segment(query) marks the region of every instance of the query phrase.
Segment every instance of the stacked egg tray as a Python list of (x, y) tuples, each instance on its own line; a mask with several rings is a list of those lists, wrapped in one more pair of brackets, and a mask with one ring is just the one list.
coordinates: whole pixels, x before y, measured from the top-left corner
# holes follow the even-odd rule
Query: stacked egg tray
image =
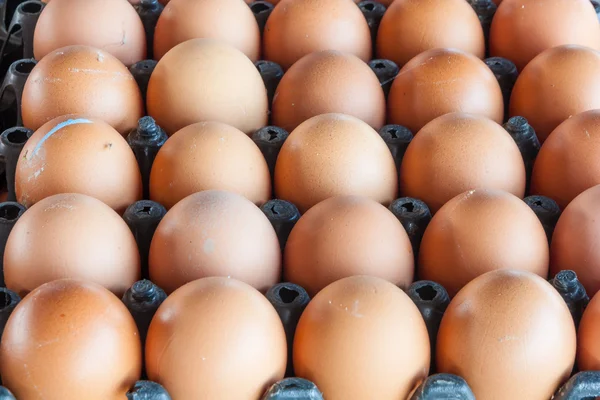
[[(7, 198), (0, 206), (0, 271), (4, 270), (5, 251), (9, 235), (19, 219), (27, 213), (27, 207), (17, 202), (15, 186), (17, 164), (33, 131), (23, 126), (21, 101), (26, 81), (37, 63), (34, 57), (34, 32), (38, 19), (46, 4), (39, 1), (0, 0), (0, 37), (2, 45), (0, 71), (4, 76), (0, 98), (0, 151), (3, 161), (0, 168)], [(150, 280), (149, 265), (150, 246), (154, 233), (168, 211), (164, 206), (149, 199), (151, 169), (158, 152), (169, 137), (153, 117), (144, 116), (126, 138), (135, 156), (142, 177), (143, 199), (128, 206), (121, 215), (135, 237), (139, 253), (143, 279), (134, 283), (121, 298), (135, 321), (143, 346), (153, 317), (161, 305), (168, 297), (162, 289)], [(472, 388), (464, 377), (436, 370), (435, 360), (437, 336), (443, 316), (451, 301), (449, 293), (441, 284), (428, 280), (412, 280), (403, 289), (419, 311), (426, 325), (431, 354), (430, 370), (410, 389), (409, 400), (475, 399), (478, 387)], [(339, 400), (304, 377), (295, 377), (292, 351), (297, 324), (311, 299), (307, 291), (298, 284), (283, 281), (265, 291), (266, 298), (275, 309), (283, 325), (287, 342), (288, 360), (284, 379), (268, 384), (262, 400), (321, 399)], [(507, 117), (511, 92), (520, 73), (514, 63), (502, 57), (490, 57), (483, 60), (496, 78), (502, 93), (505, 118), (502, 125), (516, 143), (525, 166), (528, 188), (535, 161), (541, 146), (535, 131), (526, 118), (519, 116)], [(416, 198), (400, 197), (390, 203), (388, 209), (400, 222), (407, 234), (416, 265), (423, 236), (433, 216), (426, 202)], [(133, 5), (144, 25), (149, 59), (134, 63), (129, 68), (145, 100), (149, 81), (158, 61), (151, 59), (155, 26), (164, 7), (158, 0), (143, 0)], [(282, 253), (293, 228), (301, 218), (301, 210), (307, 207), (273, 197), (259, 207), (275, 230)], [(577, 328), (590, 299), (574, 271), (563, 270), (554, 275), (549, 282), (565, 302)], [(579, 400), (600, 397), (600, 371), (579, 371), (575, 365), (569, 380), (563, 379), (553, 398), (557, 400)], [(250, 135), (262, 154), (273, 178), (278, 155), (290, 133), (278, 126), (265, 126)], [(532, 194), (523, 200), (541, 222), (547, 241), (551, 242), (555, 226), (561, 215), (561, 206), (551, 198)], [(395, 166), (399, 171), (404, 155), (416, 132), (399, 125), (384, 125), (378, 133), (391, 152)], [(171, 400), (166, 383), (147, 380), (146, 371), (142, 371), (141, 379), (130, 387), (123, 398), (142, 400)], [(368, 63), (387, 97), (401, 66), (388, 59), (372, 59)], [(271, 104), (279, 83), (284, 75), (284, 68), (271, 60), (258, 60), (255, 65), (263, 80)], [(4, 329), (12, 313), (22, 300), (18, 294), (6, 288), (3, 272), (0, 276), (0, 333)], [(362, 12), (368, 23), (374, 47), (380, 23), (387, 7), (375, 1), (362, 1), (356, 5)], [(491, 0), (468, 0), (478, 17), (487, 41), (497, 5)], [(275, 6), (267, 1), (256, 1), (249, 4), (261, 31)], [(15, 399), (9, 383), (5, 382), (6, 387), (0, 387), (0, 400)], [(357, 372), (373, 377), (372, 369), (384, 373), (374, 365), (360, 365), (366, 370)], [(383, 399), (374, 388), (373, 396), (364, 400)], [(61, 360), (56, 359), (49, 369), (60, 368)], [(596, 13), (600, 16), (600, 4), (592, 1)], [(38, 398), (59, 398), (39, 393)], [(357, 317), (364, 317), (356, 310), (350, 310)], [(551, 347), (548, 352), (563, 350)], [(490, 358), (489, 363), (498, 363), (496, 359)], [(511, 386), (511, 381), (498, 384)], [(508, 342), (516, 338), (502, 338)], [(477, 232), (476, 222), (472, 229)]]

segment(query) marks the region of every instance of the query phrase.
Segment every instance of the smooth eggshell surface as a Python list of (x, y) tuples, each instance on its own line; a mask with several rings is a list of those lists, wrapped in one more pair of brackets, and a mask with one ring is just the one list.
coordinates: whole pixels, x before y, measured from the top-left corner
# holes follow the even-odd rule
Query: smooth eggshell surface
[(411, 391), (428, 375), (430, 362), (430, 345), (426, 326), (416, 306), (403, 291), (391, 283), (379, 278), (362, 276), (355, 276), (342, 279), (326, 287), (310, 302), (301, 317), (295, 335), (293, 353), (294, 370), (297, 376), (313, 381), (323, 393), (325, 400), (355, 400), (376, 399), (387, 400), (406, 399)]
[(549, 262), (549, 250), (545, 232), (535, 213), (519, 198), (509, 193), (498, 190), (478, 189), (466, 192), (457, 196), (444, 205), (435, 215), (425, 231), (420, 248), (418, 271), (420, 279), (432, 280), (441, 284), (452, 297), (465, 285), (478, 276), (490, 271), (501, 269), (526, 270), (547, 279)]
[(301, 217), (294, 227), (287, 241), (284, 256), (284, 280), (299, 284), (312, 296), (331, 283), (347, 276), (360, 275), (376, 276), (387, 280), (406, 290), (412, 282), (414, 271), (414, 257), (410, 241), (402, 224), (387, 208), (368, 198), (355, 196), (332, 197), (314, 206)]
[(452, 112), (465, 112), (484, 116), (502, 124), (504, 112), (504, 104), (501, 89), (494, 75), (484, 62), (472, 55), (453, 49), (435, 49), (419, 54), (402, 68), (392, 84), (388, 99), (388, 123), (403, 125), (416, 133), (426, 124), (437, 117)]
[(263, 295), (248, 285), (233, 279), (214, 277), (197, 280), (182, 287), (169, 296), (159, 308), (150, 325), (146, 343), (146, 367), (149, 378), (163, 385), (174, 400), (212, 400), (216, 399), (249, 400), (259, 399), (270, 385), (283, 378), (286, 367), (287, 355), (286, 335), (278, 315), (273, 307)]
[(436, 363), (438, 372), (455, 374), (465, 378), (478, 400), (500, 400), (513, 399), (548, 400), (571, 374), (576, 352), (576, 333), (572, 317), (563, 299), (548, 282), (534, 274), (523, 271), (509, 271), (504, 270), (490, 272), (475, 279), (461, 290), (448, 306), (441, 323), (437, 341)]
[(3, 384), (19, 399), (104, 400), (125, 398), (127, 390), (140, 378), (142, 365), (142, 348), (137, 327), (131, 315), (120, 299), (102, 287), (92, 283), (73, 280), (58, 280), (40, 286), (21, 301), (12, 313), (3, 332), (0, 348), (0, 369)]
[(586, 308), (579, 325), (577, 343), (577, 365), (580, 371), (596, 370), (600, 370), (600, 342), (597, 340), (600, 335), (600, 295), (594, 295), (592, 299)]

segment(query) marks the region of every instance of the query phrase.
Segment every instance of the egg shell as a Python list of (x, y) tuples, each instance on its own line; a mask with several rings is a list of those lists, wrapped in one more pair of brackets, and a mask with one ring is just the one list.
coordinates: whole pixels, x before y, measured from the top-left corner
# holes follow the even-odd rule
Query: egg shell
[(252, 62), (241, 52), (228, 44), (212, 39), (191, 39), (174, 47), (159, 61), (150, 78), (147, 91), (147, 111), (169, 135), (193, 123), (205, 121), (217, 121), (229, 124), (249, 134), (266, 125), (268, 121), (268, 102), (266, 89), (260, 74)]
[(283, 144), (275, 165), (275, 191), (277, 198), (290, 201), (303, 213), (317, 203), (330, 197), (345, 195), (359, 195), (368, 197), (388, 206), (397, 196), (398, 183), (394, 160), (388, 147), (378, 133), (367, 124), (354, 117), (342, 114), (324, 114), (309, 119), (298, 126)]
[(265, 203), (271, 196), (271, 179), (267, 164), (260, 150), (248, 136), (236, 128), (217, 122), (200, 122), (182, 129), (169, 138), (159, 151), (153, 163), (150, 178), (150, 197), (168, 209), (187, 196), (203, 190), (214, 189), (227, 190), (238, 193), (258, 205)]
[(518, 78), (513, 89), (510, 101), (510, 116), (524, 116), (534, 129), (541, 143), (545, 141), (549, 134), (561, 123), (572, 116), (593, 109), (600, 109), (600, 52), (585, 47), (574, 45), (568, 45), (551, 48), (543, 52), (536, 57), (523, 69)]
[(486, 188), (504, 190), (522, 198), (525, 192), (526, 179), (525, 168), (521, 154), (514, 140), (501, 125), (482, 116), (462, 113), (452, 113), (436, 118), (423, 127), (410, 143), (403, 157), (400, 172), (400, 187), (403, 196), (418, 198), (424, 201), (434, 213), (454, 197), (468, 190), (479, 188)]
[(600, 110), (592, 110), (575, 115), (562, 123), (548, 136), (535, 161), (531, 182), (531, 192), (549, 197), (556, 201), (561, 208), (565, 208), (573, 199), (584, 191), (600, 183), (600, 165), (597, 160), (600, 155)]
[(219, 399), (252, 400), (259, 399), (269, 386), (284, 377), (287, 359), (287, 347), (284, 329), (276, 311), (264, 296), (250, 286), (234, 279), (215, 277), (200, 279), (186, 284), (169, 296), (159, 308), (150, 325), (146, 345), (146, 367), (149, 378), (161, 384), (166, 388), (173, 400), (184, 400), (188, 399), (207, 400)]
[(479, 58), (485, 58), (485, 42), (483, 30), (477, 15), (467, 1), (463, 0), (397, 0), (392, 3), (385, 13), (379, 26), (376, 43), (377, 51), (377, 58), (390, 59), (400, 66), (404, 65), (414, 57), (425, 51), (438, 48), (454, 48), (474, 55)]
[(128, 66), (146, 58), (146, 39), (144, 27), (140, 18), (134, 8), (127, 1), (119, 0), (53, 0), (46, 5), (39, 17), (35, 26), (33, 48), (35, 59), (40, 60), (48, 54), (65, 46), (78, 45), (86, 45), (102, 49), (116, 57), (123, 63)]
[(366, 122), (377, 131), (385, 124), (386, 105), (384, 93), (377, 77), (368, 65), (354, 55), (333, 50), (327, 50), (306, 55), (293, 65), (285, 74), (277, 87), (273, 101), (272, 110), (272, 124), (283, 128), (290, 132), (307, 119), (317, 115), (335, 112), (354, 116)]
[(403, 291), (391, 283), (379, 278), (362, 276), (353, 276), (336, 281), (319, 292), (308, 305), (301, 317), (295, 335), (293, 353), (294, 369), (297, 376), (313, 381), (323, 393), (324, 398), (331, 400), (404, 399), (428, 375), (430, 360), (430, 345), (426, 326), (416, 306)]
[(299, 284), (312, 296), (331, 283), (348, 276), (359, 275), (376, 276), (389, 281), (404, 289), (412, 283), (414, 272), (414, 257), (410, 240), (400, 221), (385, 207), (373, 200), (357, 196), (342, 196), (327, 199), (314, 206), (301, 217), (292, 230), (286, 244), (284, 256), (284, 280)]
[(388, 123), (404, 126), (415, 132), (419, 131), (424, 125), (439, 116), (453, 112), (465, 112), (484, 116), (498, 123), (502, 123), (504, 114), (504, 103), (501, 89), (494, 75), (484, 62), (472, 55), (453, 49), (434, 49), (422, 53), (414, 58), (402, 68), (392, 84), (388, 99)]
[(547, 0), (542, 2), (535, 0), (506, 0), (498, 7), (491, 24), (489, 45), (491, 55), (510, 59), (520, 71), (536, 56), (547, 49), (562, 45), (575, 44), (600, 50), (600, 25), (592, 3), (588, 0)]
[(156, 25), (154, 36), (154, 56), (158, 60), (174, 46), (190, 39), (199, 38), (209, 38), (221, 40), (244, 52), (253, 62), (259, 59), (261, 51), (261, 42), (260, 31), (255, 17), (250, 8), (240, 0), (171, 0), (162, 12)]
[(0, 346), (0, 368), (3, 383), (18, 399), (102, 400), (124, 398), (127, 391), (140, 377), (142, 364), (142, 349), (136, 324), (127, 309), (119, 299), (103, 287), (92, 283), (73, 280), (56, 280), (41, 286), (32, 292), (19, 303), (8, 320)]
[(24, 126), (35, 131), (52, 119), (67, 114), (81, 114), (104, 120), (124, 135), (137, 126), (137, 121), (144, 113), (141, 93), (132, 75), (122, 63), (105, 51), (86, 46), (69, 46), (50, 53), (36, 64), (31, 72), (24, 86), (22, 100), (22, 116)]
[(115, 210), (122, 214), (129, 205), (142, 198), (142, 184), (140, 171), (134, 154), (124, 138), (108, 124), (99, 120), (78, 115), (66, 115), (54, 119), (46, 123), (31, 136), (24, 146), (17, 162), (15, 180), (16, 197), (20, 203), (28, 207), (48, 196), (61, 193), (79, 193), (89, 195), (102, 201)]
[(545, 231), (534, 212), (519, 198), (509, 193), (498, 190), (486, 189), (477, 189), (460, 194), (448, 202), (436, 213), (426, 229), (420, 247), (418, 267), (418, 274), (421, 279), (431, 280), (441, 284), (452, 297), (464, 286), (477, 277), (489, 271), (503, 269), (511, 269), (526, 270), (547, 279), (549, 263), (549, 250)]
[(465, 286), (451, 302), (442, 319), (437, 338), (436, 365), (438, 372), (451, 373), (461, 376), (468, 382), (477, 400), (515, 399), (544, 400), (551, 398), (560, 385), (570, 377), (575, 358), (576, 346), (576, 334), (573, 320), (564, 300), (548, 282), (534, 274), (524, 271), (500, 270), (486, 273)]
[(247, 199), (235, 193), (217, 190), (207, 190), (186, 197), (169, 210), (158, 226), (151, 242), (149, 257), (149, 268), (151, 280), (168, 293), (193, 280), (212, 276), (228, 276), (243, 281), (264, 292), (271, 286), (278, 282), (281, 274), (281, 254), (277, 236), (270, 222), (260, 209)]
[(263, 34), (263, 50), (265, 59), (276, 62), (286, 70), (305, 55), (322, 50), (337, 50), (355, 55), (366, 62), (370, 60), (372, 55), (372, 44), (370, 30), (366, 20), (361, 11), (353, 2), (346, 0), (280, 0), (268, 18)]
[(597, 339), (600, 335), (600, 296), (595, 294), (586, 308), (581, 319), (578, 331), (577, 342), (577, 365), (580, 371), (596, 370), (600, 370), (600, 344)]

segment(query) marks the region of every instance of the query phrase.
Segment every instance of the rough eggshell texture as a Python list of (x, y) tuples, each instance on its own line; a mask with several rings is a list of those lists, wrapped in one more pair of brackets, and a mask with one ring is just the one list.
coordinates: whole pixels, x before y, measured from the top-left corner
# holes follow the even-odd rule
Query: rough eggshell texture
[(343, 195), (359, 195), (368, 197), (388, 206), (397, 196), (398, 185), (396, 168), (391, 152), (381, 137), (367, 124), (354, 117), (341, 114), (323, 114), (309, 119), (297, 127), (283, 144), (275, 166), (275, 191), (277, 198), (290, 201), (296, 205), (302, 213), (321, 201), (331, 197)]
[(433, 49), (417, 56), (404, 66), (392, 84), (388, 99), (388, 119), (389, 123), (402, 125), (416, 132), (433, 119), (447, 113), (458, 112), (470, 113), (484, 116), (498, 123), (503, 123), (504, 103), (501, 90), (494, 75), (484, 62), (472, 55), (453, 49)]
[(379, 130), (385, 123), (386, 117), (386, 108), (385, 97), (378, 78), (368, 65), (354, 55), (332, 50), (328, 50), (307, 55), (294, 64), (285, 74), (278, 86), (273, 100), (272, 111), (272, 124), (283, 128), (290, 132), (307, 119), (317, 115), (334, 112), (352, 115), (366, 122), (375, 129)]
[(359, 8), (353, 2), (346, 0), (280, 0), (268, 18), (263, 34), (263, 46), (264, 58), (278, 63), (286, 70), (305, 55), (322, 50), (336, 50), (353, 54), (366, 62), (370, 60), (372, 55), (372, 46), (370, 30), (366, 20)]
[(600, 248), (597, 244), (597, 239), (600, 235), (600, 220), (598, 216), (600, 209), (600, 186), (597, 185), (581, 193), (565, 208), (559, 219), (554, 231), (551, 244), (551, 258), (550, 271), (552, 276), (563, 270), (574, 270), (585, 288), (588, 295), (592, 298), (600, 289)]
[(561, 208), (565, 208), (574, 198), (584, 191), (600, 183), (600, 165), (598, 161), (600, 154), (600, 110), (590, 110), (576, 115), (566, 120), (553, 131), (544, 143), (536, 159), (531, 180), (531, 192), (549, 197), (556, 201)]
[(4, 275), (7, 288), (23, 296), (43, 284), (57, 279), (68, 278), (79, 279), (100, 284), (121, 297), (130, 286), (140, 279), (140, 258), (136, 241), (124, 220), (112, 209), (95, 198), (79, 194), (59, 194), (45, 198), (32, 206), (19, 219), (12, 230), (7, 242), (4, 257)]
[(302, 216), (293, 229), (287, 242), (284, 255), (284, 280), (299, 284), (312, 296), (331, 283), (348, 276), (359, 275), (376, 276), (391, 282), (406, 290), (412, 282), (414, 273), (414, 257), (410, 241), (406, 232), (399, 220), (384, 206), (368, 198), (356, 196), (341, 196), (327, 199), (312, 208)]
[(216, 190), (208, 190), (186, 197), (170, 209), (158, 226), (151, 243), (149, 258), (150, 279), (169, 294), (191, 280), (212, 276), (229, 276), (247, 283), (263, 292), (279, 281), (281, 273), (281, 254), (278, 240), (275, 231), (267, 218), (260, 209), (247, 199), (235, 193)]
[(376, 44), (378, 58), (389, 59), (402, 66), (416, 56), (425, 51), (438, 48), (451, 48), (458, 49), (471, 54), (479, 58), (485, 58), (485, 42), (483, 30), (477, 15), (466, 0), (397, 0), (392, 3), (382, 18), (378, 31)]
[(577, 346), (577, 365), (580, 371), (596, 370), (600, 370), (600, 345), (598, 338), (600, 335), (600, 295), (595, 295), (587, 306), (581, 320), (578, 331)]
[(411, 391), (428, 375), (430, 362), (430, 345), (426, 326), (416, 306), (403, 291), (391, 283), (379, 278), (362, 276), (355, 276), (342, 279), (326, 287), (310, 302), (300, 319), (295, 335), (293, 353), (294, 370), (297, 376), (313, 381), (323, 393), (326, 400), (406, 399)]
[(131, 315), (120, 299), (102, 287), (93, 283), (74, 280), (58, 280), (43, 285), (31, 293), (20, 302), (12, 313), (3, 332), (0, 348), (0, 368), (3, 384), (19, 399), (103, 400), (124, 398), (129, 388), (140, 378), (142, 363), (142, 348), (137, 327)]
[(54, 119), (46, 123), (32, 135), (23, 147), (16, 166), (15, 188), (18, 201), (28, 207), (48, 196), (61, 193), (81, 193), (97, 198), (118, 212), (123, 213), (128, 206), (142, 197), (142, 184), (140, 171), (133, 152), (124, 138), (108, 124), (99, 120), (77, 115), (66, 115)]
[(500, 400), (513, 399), (548, 400), (571, 373), (576, 354), (576, 333), (572, 317), (563, 299), (548, 282), (534, 274), (523, 271), (509, 271), (504, 270), (490, 272), (479, 277), (463, 288), (450, 304), (443, 317), (437, 339), (436, 363), (438, 372), (451, 373), (461, 376), (468, 382), (477, 400)]
[(146, 58), (146, 40), (145, 31), (141, 20), (134, 8), (128, 2), (121, 0), (53, 0), (45, 6), (35, 26), (33, 47), (35, 59), (40, 60), (48, 54), (62, 47), (73, 45), (83, 45), (92, 46), (103, 50), (111, 54), (128, 66)]
[(572, 116), (593, 109), (600, 109), (600, 52), (580, 46), (568, 45), (548, 49), (537, 56), (526, 66), (520, 74), (513, 89), (510, 101), (510, 116), (524, 116), (536, 131), (539, 141), (543, 143), (551, 132), (561, 123)]
[(271, 196), (271, 182), (270, 173), (264, 157), (258, 147), (247, 135), (235, 128), (219, 122), (200, 122), (182, 129), (169, 138), (159, 151), (153, 163), (150, 179), (150, 197), (168, 209), (187, 196), (203, 190), (214, 189), (229, 190), (244, 196), (257, 205), (263, 205)]
[(526, 178), (525, 169), (522, 156), (514, 140), (501, 125), (484, 117), (465, 113), (452, 113), (436, 118), (421, 129), (411, 142), (403, 158), (400, 173), (400, 187), (403, 195), (423, 200), (434, 213), (448, 201), (463, 192), (477, 188), (486, 188), (504, 190), (522, 198), (525, 192)]
[(458, 195), (443, 206), (435, 215), (425, 231), (420, 248), (418, 272), (420, 279), (432, 280), (441, 284), (452, 297), (464, 286), (477, 277), (489, 271), (512, 269), (529, 271), (544, 278), (548, 277), (549, 251), (545, 231), (534, 212), (519, 198), (509, 193), (498, 190), (478, 189)]
[(260, 48), (261, 44), (260, 31), (254, 15), (248, 5), (239, 0), (172, 0), (165, 8), (158, 19), (154, 36), (154, 57), (159, 60), (165, 53), (178, 44), (193, 38), (211, 38), (221, 40), (237, 48), (249, 57), (252, 61), (256, 61), (260, 56)]
[(225, 43), (210, 39), (192, 39), (178, 45), (172, 49), (159, 61), (150, 78), (147, 93), (147, 111), (167, 133), (171, 134), (193, 123), (204, 121), (217, 121), (229, 124), (249, 134), (266, 125), (268, 121), (268, 102), (266, 89), (260, 74), (250, 59), (237, 49)]
[(286, 335), (278, 315), (273, 307), (263, 295), (248, 285), (236, 280), (218, 277), (200, 279), (187, 284), (176, 291), (160, 306), (151, 323), (146, 342), (146, 368), (150, 379), (158, 382), (166, 388), (173, 400), (195, 399), (200, 400), (226, 399), (237, 400), (255, 400), (260, 398), (269, 386), (284, 377), (287, 359)]
[(36, 64), (28, 78), (24, 87), (22, 101), (22, 116), (24, 126), (35, 131), (51, 119), (67, 114), (82, 114), (104, 120), (125, 136), (137, 126), (138, 121), (144, 113), (141, 93), (134, 78), (125, 66), (115, 58), (105, 51), (85, 46), (71, 46), (52, 52)]
[(588, 0), (506, 0), (498, 8), (493, 19), (490, 32), (490, 52), (492, 56), (498, 56), (506, 58), (514, 62), (518, 69), (522, 70), (533, 58), (545, 50), (559, 45), (575, 44), (600, 50), (600, 26), (593, 4)]

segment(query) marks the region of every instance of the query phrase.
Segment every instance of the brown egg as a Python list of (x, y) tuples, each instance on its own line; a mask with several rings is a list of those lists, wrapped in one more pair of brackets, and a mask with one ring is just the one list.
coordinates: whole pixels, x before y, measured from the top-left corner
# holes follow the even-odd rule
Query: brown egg
[(126, 391), (141, 377), (142, 351), (138, 330), (131, 315), (121, 300), (99, 285), (75, 280), (58, 280), (40, 286), (21, 301), (12, 313), (3, 332), (0, 348), (0, 369), (3, 384), (19, 399), (103, 400), (125, 398)]
[(370, 60), (372, 55), (372, 45), (370, 31), (366, 20), (361, 11), (353, 2), (346, 0), (281, 0), (269, 16), (263, 34), (263, 50), (265, 59), (277, 62), (286, 70), (302, 57), (313, 52), (325, 50), (337, 50), (355, 55), (366, 62)]
[(576, 333), (572, 317), (563, 299), (548, 282), (534, 274), (524, 271), (501, 270), (487, 273), (477, 278), (462, 289), (450, 304), (443, 317), (437, 339), (436, 363), (438, 372), (451, 373), (461, 376), (468, 382), (477, 400), (523, 399), (532, 400), (547, 400), (570, 375), (574, 363), (576, 350)]
[(368, 198), (356, 196), (342, 196), (330, 198), (319, 203), (304, 214), (293, 228), (286, 245), (284, 257), (284, 280), (299, 284), (312, 296), (331, 283), (348, 276), (359, 275), (367, 275), (379, 277), (406, 289), (413, 282), (414, 267), (414, 256), (409, 238), (401, 223), (387, 208)]
[(563, 270), (571, 270), (575, 271), (579, 279), (584, 286), (588, 295), (592, 298), (600, 289), (600, 248), (596, 245), (600, 232), (600, 219), (596, 218), (600, 210), (600, 186), (597, 185), (581, 193), (565, 208), (559, 219), (553, 234), (551, 245), (551, 256), (550, 271), (552, 276)]
[(277, 236), (270, 222), (260, 209), (247, 199), (235, 193), (216, 190), (207, 190), (187, 197), (171, 208), (158, 226), (151, 243), (149, 257), (149, 268), (152, 281), (169, 293), (190, 281), (204, 277), (217, 276), (228, 276), (243, 281), (264, 292), (270, 287), (279, 281), (281, 273), (281, 255)]
[(385, 205), (390, 204), (397, 196), (398, 185), (396, 168), (391, 153), (382, 138), (367, 124), (354, 117), (341, 114), (325, 114), (311, 118), (298, 126), (283, 144), (275, 165), (275, 192), (277, 197), (293, 202), (302, 213), (321, 201), (331, 197), (345, 195), (358, 195), (368, 197)]
[(154, 56), (158, 61), (167, 52), (176, 45), (190, 39), (199, 38), (209, 38), (222, 40), (238, 49), (248, 56), (252, 61), (256, 61), (260, 56), (260, 47), (261, 43), (260, 32), (255, 16), (247, 5), (239, 0), (171, 0), (161, 14), (156, 25), (154, 40)]
[(548, 136), (536, 159), (532, 175), (531, 186), (531, 192), (552, 198), (564, 209), (576, 196), (591, 187), (600, 184), (600, 166), (597, 162), (600, 155), (600, 110), (592, 110), (575, 115), (562, 123)]
[(24, 146), (17, 163), (15, 182), (16, 195), (19, 202), (28, 207), (48, 196), (61, 193), (79, 193), (89, 195), (102, 201), (119, 213), (123, 213), (128, 206), (141, 198), (142, 194), (141, 174), (134, 154), (124, 138), (106, 123), (99, 120), (77, 115), (67, 115), (50, 120), (34, 133)]
[(342, 113), (354, 116), (366, 122), (375, 129), (380, 129), (385, 123), (386, 106), (384, 93), (377, 77), (368, 65), (354, 55), (330, 50), (310, 54), (302, 58), (287, 71), (278, 86), (273, 100), (272, 111), (272, 123), (285, 129), (290, 132), (307, 119), (317, 115), (334, 112)]
[(505, 0), (497, 10), (493, 19), (490, 32), (490, 52), (492, 56), (498, 56), (506, 58), (514, 62), (518, 69), (522, 70), (533, 58), (545, 50), (559, 45), (575, 44), (600, 50), (600, 25), (592, 3), (588, 0), (546, 0), (541, 2), (537, 0)]
[(481, 115), (502, 124), (504, 112), (504, 104), (501, 90), (494, 75), (484, 62), (472, 55), (454, 49), (435, 49), (420, 54), (404, 66), (392, 84), (388, 99), (388, 122), (403, 125), (416, 132), (429, 122), (439, 116), (453, 112), (463, 112)]
[(147, 104), (148, 112), (169, 135), (195, 122), (208, 121), (217, 121), (229, 124), (249, 134), (266, 125), (268, 121), (268, 102), (266, 90), (262, 79), (254, 64), (241, 52), (228, 44), (210, 39), (192, 39), (176, 46), (167, 53), (159, 62), (150, 78), (147, 94)]
[(263, 295), (248, 285), (236, 280), (218, 277), (200, 279), (187, 284), (176, 291), (160, 306), (151, 323), (146, 341), (146, 367), (149, 378), (163, 385), (174, 400), (183, 399), (208, 400), (218, 399), (255, 400), (260, 398), (270, 385), (284, 377), (287, 359), (287, 349), (285, 332), (276, 311)]
[(548, 277), (549, 254), (547, 239), (543, 228), (534, 212), (519, 198), (509, 193), (498, 190), (478, 189), (466, 192), (457, 196), (444, 205), (435, 215), (425, 231), (420, 248), (418, 272), (420, 278), (441, 283), (452, 297), (464, 286), (477, 277), (489, 271), (504, 269), (525, 270), (539, 275), (544, 278)]
[(592, 299), (585, 310), (580, 323), (578, 332), (577, 349), (577, 365), (579, 369), (583, 371), (590, 370), (600, 370), (600, 344), (597, 340), (600, 334), (600, 295), (594, 295)]
[(425, 51), (440, 48), (451, 48), (461, 50), (483, 59), (485, 55), (485, 42), (483, 30), (477, 15), (466, 0), (397, 0), (391, 4), (381, 20), (377, 36), (377, 57), (392, 60), (401, 67), (414, 57)]
[(104, 120), (124, 135), (136, 127), (138, 120), (144, 115), (143, 102), (140, 91), (132, 75), (122, 63), (105, 51), (85, 46), (69, 46), (49, 54), (34, 67), (25, 85), (22, 100), (22, 114), (24, 126), (35, 131), (51, 119), (67, 114), (82, 114)]
[(411, 391), (428, 375), (430, 360), (430, 345), (426, 326), (416, 306), (403, 291), (391, 283), (379, 278), (362, 276), (355, 276), (342, 279), (324, 288), (309, 304), (300, 319), (295, 335), (293, 353), (294, 370), (297, 376), (314, 381), (323, 394), (326, 400), (406, 399)]
[(48, 54), (63, 47), (73, 45), (84, 45), (99, 48), (118, 58), (122, 63), (128, 66), (146, 58), (146, 40), (145, 31), (141, 20), (132, 5), (122, 0), (54, 0), (47, 4), (40, 15), (35, 26), (33, 49), (35, 58), (39, 61)]
[(484, 117), (466, 113), (452, 113), (436, 118), (421, 129), (409, 145), (403, 158), (400, 174), (400, 186), (402, 195), (422, 199), (434, 213), (447, 202), (465, 191), (477, 188), (486, 188), (504, 190), (522, 198), (525, 192), (526, 178), (525, 169), (522, 156), (514, 140), (501, 125)]
[(263, 205), (271, 196), (271, 182), (270, 173), (264, 157), (258, 147), (247, 135), (235, 128), (219, 122), (202, 122), (187, 126), (170, 137), (159, 151), (153, 164), (150, 179), (150, 197), (168, 209), (187, 196), (200, 191), (210, 189), (228, 190), (244, 196), (257, 205)]
[(539, 140), (543, 143), (548, 136), (560, 123), (576, 114), (593, 109), (600, 109), (600, 52), (580, 46), (569, 45), (548, 49), (534, 58), (520, 74), (513, 89), (510, 101), (510, 116), (524, 116), (536, 131)]

